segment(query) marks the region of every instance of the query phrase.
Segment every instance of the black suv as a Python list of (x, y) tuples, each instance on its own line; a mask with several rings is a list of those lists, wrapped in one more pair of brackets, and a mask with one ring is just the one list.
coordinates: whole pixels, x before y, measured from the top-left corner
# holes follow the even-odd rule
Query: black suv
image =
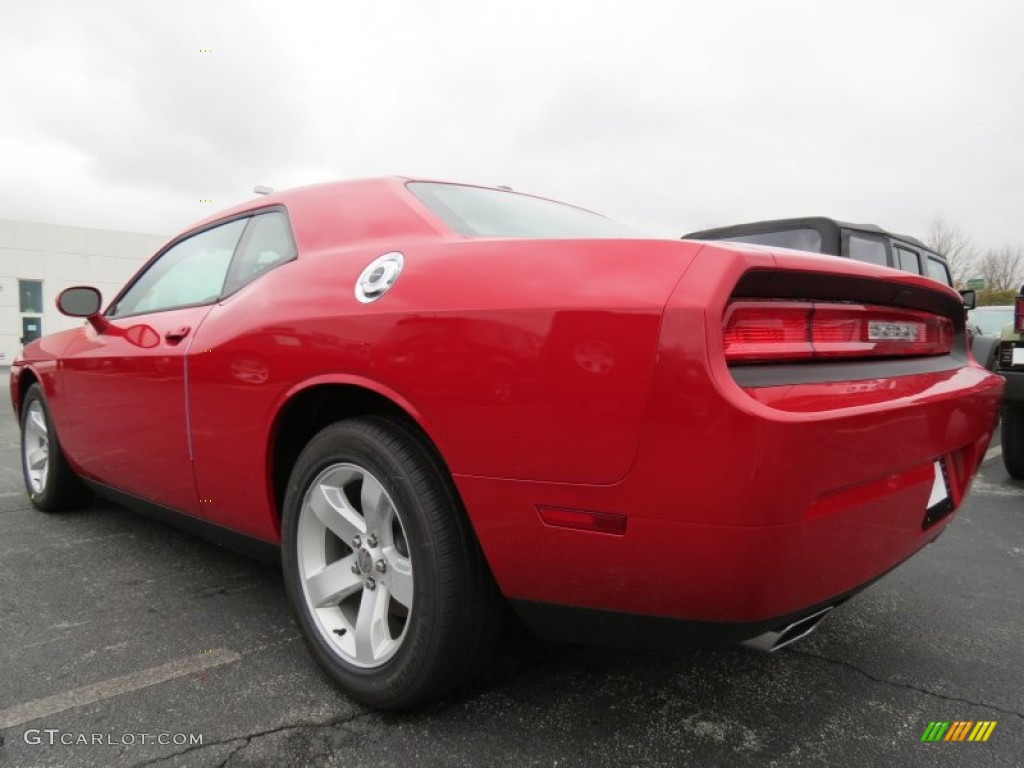
[(999, 360), (996, 372), (1003, 376), (1006, 382), (1001, 419), (1001, 446), (1004, 465), (1011, 476), (1018, 479), (1024, 479), (1024, 336), (1021, 332), (1024, 328), (1024, 286), (1014, 300), (1015, 309), (1013, 323), (1004, 325), (999, 343)]

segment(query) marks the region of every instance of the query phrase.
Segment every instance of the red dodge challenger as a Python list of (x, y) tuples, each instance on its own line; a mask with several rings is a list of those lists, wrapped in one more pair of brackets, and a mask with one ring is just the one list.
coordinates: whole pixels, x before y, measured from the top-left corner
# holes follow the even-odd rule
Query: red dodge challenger
[(930, 279), (850, 260), (749, 245), (647, 239), (587, 210), (505, 190), (394, 178), (312, 186), (258, 199), (210, 218), (169, 241), (103, 310), (98, 290), (70, 287), (57, 299), (61, 312), (87, 322), (29, 344), (12, 367), (11, 394), (21, 424), (24, 477), (32, 504), (46, 512), (81, 507), (94, 492), (148, 513), (171, 518), (216, 540), (281, 558), (287, 592), (306, 642), (320, 664), (352, 698), (380, 708), (408, 707), (462, 683), (488, 659), (508, 605), (536, 632), (555, 638), (618, 643), (740, 643), (773, 650), (808, 633), (825, 613), (935, 539), (947, 527), (985, 453), (996, 418), (1003, 382), (969, 358), (961, 297)]

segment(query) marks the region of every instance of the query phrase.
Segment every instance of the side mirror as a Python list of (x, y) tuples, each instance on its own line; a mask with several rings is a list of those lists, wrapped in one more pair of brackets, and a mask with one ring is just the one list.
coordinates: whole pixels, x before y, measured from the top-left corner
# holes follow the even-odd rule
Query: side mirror
[(76, 286), (62, 290), (57, 299), (57, 306), (60, 312), (68, 316), (86, 318), (98, 332), (102, 332), (108, 325), (107, 321), (101, 316), (102, 296), (98, 289), (86, 286)]
[(964, 302), (965, 309), (970, 310), (976, 308), (976, 292), (972, 289), (968, 289), (966, 290), (961, 290), (960, 293)]

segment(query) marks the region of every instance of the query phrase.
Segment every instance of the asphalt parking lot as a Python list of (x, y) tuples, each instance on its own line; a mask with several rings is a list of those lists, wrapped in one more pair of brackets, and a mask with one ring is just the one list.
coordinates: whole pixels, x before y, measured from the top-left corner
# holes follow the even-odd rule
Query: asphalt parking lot
[[(415, 713), (383, 715), (355, 705), (331, 687), (306, 653), (292, 623), (277, 568), (246, 559), (106, 503), (69, 515), (45, 515), (32, 510), (22, 490), (16, 426), (9, 414), (0, 423), (0, 766), (249, 766), (282, 765), (393, 766), (465, 765), (552, 766), (708, 766), (1023, 765), (1024, 750), (1024, 485), (1010, 480), (996, 455), (989, 458), (955, 524), (938, 542), (837, 611), (805, 642), (770, 656), (733, 649), (659, 654), (589, 647), (547, 648), (513, 632), (488, 675), (474, 689)], [(930, 721), (997, 721), (987, 743), (920, 742)]]

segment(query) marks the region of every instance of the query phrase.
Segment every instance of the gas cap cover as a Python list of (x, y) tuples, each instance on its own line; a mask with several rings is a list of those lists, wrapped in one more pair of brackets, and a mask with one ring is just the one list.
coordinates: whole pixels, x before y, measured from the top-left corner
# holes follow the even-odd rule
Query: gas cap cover
[(382, 255), (372, 261), (359, 275), (355, 288), (355, 297), (362, 303), (370, 303), (379, 299), (394, 285), (404, 266), (404, 257), (402, 253), (394, 251)]

